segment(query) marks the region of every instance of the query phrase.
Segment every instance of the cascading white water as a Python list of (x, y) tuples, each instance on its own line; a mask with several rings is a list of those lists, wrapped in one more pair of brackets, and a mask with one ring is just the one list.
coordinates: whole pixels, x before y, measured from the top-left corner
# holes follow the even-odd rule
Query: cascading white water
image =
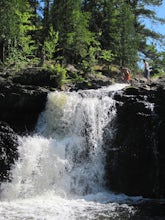
[[(0, 216), (4, 219), (100, 219), (95, 217), (95, 215), (105, 215), (109, 218), (118, 204), (109, 206), (105, 203), (124, 200), (128, 198), (123, 195), (115, 195), (104, 190), (104, 166), (105, 156), (103, 148), (103, 134), (104, 128), (108, 125), (115, 115), (114, 101), (110, 93), (118, 89), (122, 89), (125, 85), (117, 84), (113, 86), (96, 90), (73, 92), (53, 92), (48, 95), (48, 99), (45, 111), (40, 115), (34, 136), (19, 137), (19, 159), (15, 164), (12, 171), (13, 180), (9, 183), (2, 184), (1, 189)], [(11, 212), (9, 217), (5, 215), (6, 211)], [(87, 209), (89, 209), (85, 217), (83, 211)], [(28, 207), (30, 211), (27, 213)]]

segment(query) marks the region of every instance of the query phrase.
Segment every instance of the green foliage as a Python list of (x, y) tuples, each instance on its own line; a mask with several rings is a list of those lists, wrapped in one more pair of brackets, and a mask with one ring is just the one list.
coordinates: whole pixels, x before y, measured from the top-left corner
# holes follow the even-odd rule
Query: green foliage
[(114, 56), (110, 50), (109, 51), (107, 50), (102, 50), (101, 52), (100, 59), (102, 59), (102, 60), (107, 62), (108, 64), (112, 62), (114, 60)]
[[(8, 4), (7, 13), (3, 13), (3, 14), (6, 19), (8, 18), (8, 22), (6, 22), (6, 26), (5, 26), (3, 18), (1, 24), (3, 25), (2, 32), (1, 39), (3, 39), (5, 48), (4, 50), (6, 53), (4, 59), (8, 64), (8, 65), (13, 64), (15, 64), (17, 68), (25, 66), (27, 62), (28, 63), (29, 59), (27, 59), (28, 56), (33, 54), (35, 47), (34, 43), (32, 40), (30, 32), (31, 31), (35, 28), (33, 25), (31, 25), (30, 19), (32, 15), (30, 9), (28, 2), (20, 0), (16, 2), (11, 0), (7, 3)], [(7, 4), (5, 3), (3, 6), (3, 7)]]
[(162, 69), (157, 67), (153, 67), (151, 72), (151, 76), (154, 78), (157, 78), (165, 75), (164, 69), (163, 71)]
[(132, 63), (137, 63), (137, 55), (139, 43), (138, 39), (139, 39), (134, 27), (135, 19), (134, 15), (131, 10), (130, 6), (124, 1), (121, 1), (120, 6), (119, 4), (118, 19), (118, 31), (120, 32), (119, 45), (118, 49), (119, 48), (117, 56), (118, 56), (119, 62), (119, 63), (117, 64), (125, 66), (123, 65), (131, 66)]
[(96, 47), (94, 47), (90, 46), (88, 52), (88, 56), (84, 59), (83, 59), (81, 64), (83, 69), (85, 73), (92, 72), (94, 72), (94, 67), (97, 62), (96, 58), (97, 54), (98, 51)]
[(56, 74), (55, 67), (55, 65), (51, 63), (47, 62), (45, 62), (42, 67), (43, 70), (51, 73)]
[(59, 1), (54, 1), (54, 3), (52, 7), (52, 23), (55, 30), (59, 32), (59, 43), (61, 50), (62, 54), (65, 58), (67, 62), (76, 63), (74, 62), (79, 62), (86, 57), (88, 52), (88, 48), (92, 40), (93, 35), (91, 31), (89, 29), (89, 21), (90, 17), (89, 13), (83, 12), (81, 9), (81, 0), (68, 0), (66, 1), (63, 0)]
[(55, 65), (55, 71), (57, 75), (57, 81), (60, 88), (65, 84), (66, 80), (66, 72), (67, 72), (65, 68), (64, 68), (58, 63), (56, 64)]
[(101, 48), (100, 49), (100, 44), (97, 40), (93, 39), (92, 40), (91, 45), (89, 47), (87, 55), (82, 61), (81, 63), (81, 67), (85, 73), (87, 73), (94, 72), (95, 68), (95, 66), (98, 62), (98, 60), (100, 56)]
[(67, 72), (67, 71), (60, 63), (56, 63), (54, 64), (50, 62), (45, 62), (43, 66), (42, 67), (43, 70), (49, 73), (50, 73), (51, 80), (53, 79), (55, 83), (56, 84), (57, 84), (60, 89), (66, 82), (67, 78), (66, 74)]
[[(59, 82), (62, 84), (65, 80), (66, 74), (62, 64), (65, 65), (69, 63), (76, 65), (79, 64), (85, 73), (90, 72), (94, 73), (94, 68), (96, 65), (109, 66), (112, 62), (116, 65), (125, 65), (132, 69), (136, 70), (139, 52), (142, 53), (153, 62), (153, 66), (157, 66), (164, 71), (163, 65), (164, 61), (164, 55), (155, 50), (156, 45), (152, 45), (148, 48), (148, 38), (158, 40), (163, 38), (160, 34), (146, 28), (141, 19), (145, 17), (155, 21), (165, 23), (165, 19), (158, 18), (154, 10), (149, 6), (161, 6), (162, 0), (121, 1), (115, 0), (92, 0), (88, 1), (74, 0), (43, 0), (42, 10), (37, 14), (40, 5), (40, 1), (34, 0), (0, 0), (0, 45), (1, 53), (0, 60), (8, 63), (8, 65), (13, 64), (17, 66), (25, 66), (31, 63), (37, 63), (35, 57), (39, 57), (39, 53), (43, 52), (47, 61), (51, 63), (53, 59), (59, 60), (59, 56), (63, 58), (60, 61), (61, 65), (52, 67), (49, 65), (48, 69), (59, 72)], [(77, 75), (76, 79), (80, 77)]]
[(92, 34), (88, 29), (88, 24), (89, 16), (87, 16), (87, 14), (82, 13), (79, 7), (79, 10), (75, 11), (73, 11), (72, 16), (72, 20), (70, 24), (71, 28), (67, 34), (67, 45), (70, 52), (70, 55), (75, 54), (76, 57), (80, 57), (80, 59), (82, 59), (87, 56), (88, 50), (88, 48), (92, 40)]
[(55, 32), (52, 26), (51, 25), (49, 32), (49, 33), (44, 42), (43, 51), (43, 52), (45, 55), (47, 59), (47, 60), (51, 60), (53, 58), (53, 54), (55, 53), (58, 41), (58, 32)]
[(6, 0), (1, 0), (0, 3), (0, 40), (4, 40), (8, 41), (11, 37), (12, 36), (17, 35), (17, 18), (15, 12), (15, 10), (16, 6), (15, 6), (13, 1), (12, 0), (4, 1)]
[[(16, 10), (16, 14), (18, 18), (19, 24), (19, 31), (17, 40), (18, 42), (18, 47), (21, 48), (22, 54), (24, 56), (30, 55), (33, 54), (34, 48), (35, 50), (34, 41), (32, 39), (31, 35), (29, 34), (30, 32), (31, 31), (35, 29), (36, 28), (32, 25), (31, 24), (30, 19), (32, 15), (31, 16), (30, 10), (28, 11), (22, 11)], [(27, 6), (29, 6), (28, 4)]]

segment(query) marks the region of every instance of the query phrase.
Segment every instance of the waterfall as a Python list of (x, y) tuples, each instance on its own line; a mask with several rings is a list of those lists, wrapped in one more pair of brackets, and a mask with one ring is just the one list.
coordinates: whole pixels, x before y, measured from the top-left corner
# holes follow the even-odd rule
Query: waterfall
[[(80, 205), (80, 198), (83, 205), (85, 200), (94, 202), (88, 204), (88, 207), (92, 206), (96, 210), (94, 201), (99, 201), (103, 203), (126, 200), (128, 198), (122, 195), (116, 196), (105, 193), (104, 184), (104, 165), (105, 157), (103, 136), (105, 127), (109, 124), (116, 114), (115, 103), (113, 99), (113, 95), (115, 91), (124, 88), (126, 84), (116, 84), (109, 87), (96, 90), (92, 90), (75, 92), (52, 92), (48, 94), (45, 110), (39, 117), (34, 134), (30, 136), (19, 137), (19, 159), (15, 163), (12, 170), (12, 181), (7, 183), (3, 183), (1, 187), (1, 206), (0, 213), (5, 215), (6, 207), (13, 207), (15, 203), (11, 202), (16, 201), (21, 213), (23, 212), (20, 199), (24, 205), (24, 210), (28, 207), (29, 201), (41, 210), (42, 205), (42, 218), (30, 218), (33, 219), (67, 219), (66, 215), (63, 216), (63, 211), (62, 206), (69, 206), (78, 207), (77, 203), (71, 202), (67, 199), (77, 198)], [(61, 213), (59, 218), (45, 217), (46, 210), (43, 215), (43, 203), (40, 201), (47, 201), (47, 206), (51, 206), (53, 202), (54, 214)], [(99, 210), (107, 208), (104, 206), (98, 205)], [(20, 219), (23, 215), (19, 218), (16, 210), (16, 219)], [(70, 214), (75, 211), (69, 209)], [(32, 212), (35, 216), (35, 207)], [(60, 204), (59, 205), (56, 210), (56, 203)], [(79, 206), (79, 210), (85, 210)], [(4, 202), (11, 201), (10, 204)], [(93, 219), (84, 217), (84, 219)], [(108, 135), (113, 135), (113, 129), (111, 134)]]
[[(114, 88), (111, 87), (104, 89), (74, 92), (52, 92), (48, 94), (48, 97), (45, 111), (40, 116), (33, 136), (19, 137), (19, 151), (20, 157), (13, 170), (13, 179), (12, 183), (8, 183), (8, 187), (5, 186), (3, 193), (7, 198), (12, 197), (27, 197), (38, 194), (41, 192), (49, 190), (54, 190), (64, 195), (68, 194), (84, 195), (99, 192), (104, 185), (104, 163), (103, 138), (104, 127), (110, 122), (115, 115), (114, 101), (112, 97)], [(121, 89), (124, 85), (120, 85)], [(119, 84), (116, 88), (118, 89)]]

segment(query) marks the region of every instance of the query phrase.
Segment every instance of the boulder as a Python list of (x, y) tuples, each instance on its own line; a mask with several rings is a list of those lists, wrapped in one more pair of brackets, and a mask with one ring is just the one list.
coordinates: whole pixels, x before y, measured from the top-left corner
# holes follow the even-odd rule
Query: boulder
[[(14, 73), (11, 77), (14, 84), (29, 85), (44, 87), (57, 87), (58, 85), (56, 78), (56, 73), (52, 71), (45, 70), (40, 68), (26, 68), (28, 69), (21, 70), (17, 73)], [(9, 77), (11, 74), (12, 73), (9, 73)]]

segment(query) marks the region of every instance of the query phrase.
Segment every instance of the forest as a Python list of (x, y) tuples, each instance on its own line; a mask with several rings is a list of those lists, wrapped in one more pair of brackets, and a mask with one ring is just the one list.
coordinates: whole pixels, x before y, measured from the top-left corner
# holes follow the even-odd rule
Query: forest
[[(32, 66), (40, 66), (44, 68), (52, 69), (62, 74), (62, 78), (66, 73), (65, 65), (70, 64), (77, 69), (81, 70), (83, 74), (89, 72), (94, 73), (97, 69), (110, 68), (111, 65), (116, 66), (127, 66), (133, 70), (133, 72), (138, 72), (138, 62), (144, 58), (149, 61), (156, 74), (161, 74), (165, 72), (164, 62), (165, 64), (164, 37), (156, 30), (152, 30), (146, 26), (145, 21), (146, 19), (156, 23), (165, 24), (165, 19), (157, 17), (154, 7), (159, 7), (163, 4), (163, 0), (69, 0), (0, 0), (0, 66), (10, 68), (11, 66), (18, 70), (22, 68), (26, 68)], [(158, 50), (157, 44), (161, 45), (162, 50)]]

